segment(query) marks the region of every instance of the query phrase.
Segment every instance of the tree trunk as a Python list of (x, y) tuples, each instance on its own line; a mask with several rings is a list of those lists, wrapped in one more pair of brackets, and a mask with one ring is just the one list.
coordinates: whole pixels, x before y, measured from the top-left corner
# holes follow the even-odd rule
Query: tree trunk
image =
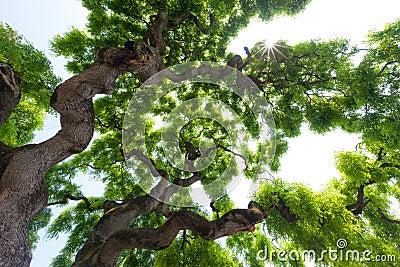
[[(139, 43), (135, 52), (128, 49), (108, 48), (100, 50), (92, 67), (78, 75), (74, 76), (57, 87), (51, 99), (51, 106), (60, 113), (61, 129), (55, 136), (42, 143), (34, 145), (28, 145), (18, 148), (12, 148), (0, 143), (0, 266), (29, 266), (31, 259), (28, 236), (28, 226), (31, 220), (40, 213), (47, 203), (47, 188), (43, 177), (49, 168), (70, 156), (84, 150), (92, 139), (94, 130), (94, 113), (92, 99), (96, 94), (109, 94), (113, 92), (115, 79), (121, 74), (127, 72), (137, 72), (144, 77), (154, 74), (164, 67), (160, 56), (155, 50), (144, 43)], [(15, 74), (8, 64), (0, 64), (0, 124), (4, 123), (20, 99), (20, 92)]]

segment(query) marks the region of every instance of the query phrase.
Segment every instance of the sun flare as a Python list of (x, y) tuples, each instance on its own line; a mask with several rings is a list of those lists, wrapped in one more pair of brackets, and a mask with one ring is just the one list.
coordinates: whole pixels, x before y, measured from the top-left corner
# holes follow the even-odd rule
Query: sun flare
[(262, 41), (262, 46), (266, 49), (271, 49), (275, 46), (275, 42), (271, 41), (273, 40), (266, 39)]
[(266, 58), (268, 59), (272, 57), (276, 62), (277, 60), (277, 53), (285, 58), (286, 58), (284, 54), (278, 48), (283, 46), (277, 43), (279, 42), (272, 41), (271, 39), (265, 39), (259, 43), (259, 49), (257, 53), (258, 54), (260, 54), (261, 58)]

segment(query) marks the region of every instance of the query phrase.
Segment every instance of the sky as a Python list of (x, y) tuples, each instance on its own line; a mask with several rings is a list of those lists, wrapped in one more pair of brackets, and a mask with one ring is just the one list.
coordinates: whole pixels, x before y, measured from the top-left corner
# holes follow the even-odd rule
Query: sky
[[(292, 44), (311, 39), (317, 39), (326, 40), (332, 38), (342, 37), (351, 39), (352, 43), (359, 44), (364, 40), (369, 30), (381, 30), (385, 23), (399, 19), (400, 0), (313, 0), (305, 10), (294, 18), (282, 17), (277, 18), (266, 24), (253, 19), (249, 27), (242, 31), (229, 47), (231, 51), (244, 55), (243, 46), (251, 47), (255, 42), (267, 39), (272, 42), (280, 39), (287, 40)], [(40, 50), (44, 51), (53, 64), (54, 72), (65, 80), (71, 76), (64, 69), (65, 59), (57, 58), (49, 51), (49, 41), (57, 34), (61, 34), (74, 27), (83, 29), (86, 21), (87, 12), (80, 4), (79, 0), (13, 0), (4, 2), (0, 10), (0, 21), (7, 23), (16, 30)], [(354, 150), (359, 140), (357, 136), (345, 134), (339, 131), (334, 131), (323, 136), (313, 135), (305, 127), (301, 136), (289, 141), (289, 152), (282, 158), (282, 171), (276, 175), (291, 181), (299, 181), (308, 183), (315, 189), (319, 189), (329, 179), (338, 175), (333, 164), (334, 152), (342, 150)], [(48, 266), (52, 258), (56, 256), (65, 241), (65, 237), (61, 237), (58, 241), (42, 239), (34, 253), (31, 266), (36, 267)], [(56, 132), (59, 126), (57, 120), (51, 119), (45, 121), (44, 129), (38, 133), (35, 142), (43, 141)], [(84, 188), (84, 193), (90, 195), (92, 186)]]

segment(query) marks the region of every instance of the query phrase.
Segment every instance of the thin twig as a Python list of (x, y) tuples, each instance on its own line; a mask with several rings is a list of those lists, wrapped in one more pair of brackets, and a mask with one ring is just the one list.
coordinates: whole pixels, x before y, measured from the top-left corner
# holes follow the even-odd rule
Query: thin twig
[(76, 197), (69, 194), (65, 194), (62, 199), (61, 201), (60, 201), (49, 203), (46, 205), (49, 206), (61, 204), (66, 204), (68, 203), (68, 199), (70, 200), (79, 201), (77, 200), (82, 200), (86, 203), (85, 204), (88, 209), (88, 210), (92, 212), (94, 209), (91, 205), (89, 201), (86, 197), (82, 196), (83, 197)]

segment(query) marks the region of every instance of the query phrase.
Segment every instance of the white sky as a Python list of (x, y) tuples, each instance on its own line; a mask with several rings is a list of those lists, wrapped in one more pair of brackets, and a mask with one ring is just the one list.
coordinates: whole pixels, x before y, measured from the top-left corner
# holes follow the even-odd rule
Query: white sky
[(369, 30), (377, 30), (382, 29), (385, 24), (389, 22), (396, 21), (400, 16), (400, 0), (382, 0), (378, 1), (372, 0), (314, 0), (307, 6), (305, 10), (293, 18), (285, 16), (277, 17), (267, 24), (259, 22), (257, 19), (253, 19), (249, 27), (242, 31), (237, 39), (231, 43), (230, 50), (243, 54), (243, 46), (252, 47), (258, 41), (266, 39), (272, 41), (283, 40), (287, 40), (292, 44), (312, 39), (318, 39), (327, 40), (333, 38), (342, 37), (351, 39), (353, 43), (361, 43), (365, 38)]
[[(385, 23), (397, 20), (400, 15), (400, 0), (314, 0), (303, 12), (294, 18), (280, 17), (275, 19), (266, 25), (253, 20), (250, 26), (241, 32), (236, 40), (231, 43), (230, 50), (243, 55), (243, 46), (251, 47), (255, 42), (266, 39), (273, 41), (284, 39), (291, 43), (320, 38), (324, 40), (337, 37), (350, 38), (353, 43), (360, 43), (365, 37), (369, 30), (377, 30), (382, 29)], [(55, 59), (49, 51), (48, 46), (50, 40), (57, 34), (61, 34), (69, 30), (72, 25), (78, 28), (83, 28), (86, 21), (87, 11), (80, 6), (79, 0), (13, 0), (4, 2), (0, 10), (0, 20), (7, 23), (34, 44), (36, 48), (44, 51), (53, 63), (55, 73), (65, 79), (70, 76), (63, 68), (65, 61), (61, 59)], [(305, 181), (317, 189), (327, 180), (337, 175), (333, 165), (333, 152), (340, 150), (354, 150), (355, 145), (358, 141), (357, 137), (348, 135), (336, 131), (322, 136), (317, 136), (307, 133), (290, 141), (290, 147), (286, 156), (282, 160), (282, 170), (278, 175), (292, 181)], [(58, 254), (58, 250), (63, 247), (63, 241), (40, 241), (34, 255), (31, 266), (38, 267), (48, 266), (52, 258)], [(50, 120), (46, 124), (37, 141), (42, 140), (57, 131), (57, 124)]]

